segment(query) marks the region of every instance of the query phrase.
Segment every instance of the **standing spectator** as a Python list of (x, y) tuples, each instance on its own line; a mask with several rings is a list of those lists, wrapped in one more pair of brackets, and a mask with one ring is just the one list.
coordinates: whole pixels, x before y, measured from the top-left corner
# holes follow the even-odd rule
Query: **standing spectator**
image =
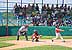
[(66, 12), (67, 10), (67, 4), (65, 4), (64, 9)]
[(32, 10), (31, 6), (32, 5), (28, 4), (27, 10), (30, 11)]
[(44, 4), (44, 11), (46, 11), (46, 4)]
[(35, 8), (37, 12), (38, 10), (39, 12), (39, 7), (37, 3)]
[(61, 9), (65, 8), (63, 6), (63, 3), (60, 7), (60, 9)]
[(17, 19), (17, 24), (19, 24), (19, 19), (18, 21), (19, 17), (19, 13), (20, 11), (18, 5), (17, 7), (17, 2), (14, 7), (14, 14)]
[(68, 6), (67, 10), (67, 14), (70, 14), (70, 6)]
[(42, 12), (45, 11), (46, 11), (46, 6), (45, 3), (43, 7), (42, 5)]
[(26, 4), (23, 8), (23, 16), (26, 20), (27, 15), (26, 17), (26, 8), (27, 10), (26, 6)]
[(67, 4), (65, 4), (64, 9), (64, 15), (68, 14), (67, 13)]
[(58, 10), (59, 8), (57, 3), (55, 9)]
[(36, 10), (35, 9), (35, 5), (33, 3), (32, 5), (32, 11)]
[(23, 14), (22, 10), (23, 10), (21, 6), (19, 5), (18, 4), (19, 12), (19, 19), (23, 19)]
[(64, 10), (63, 3), (60, 7), (60, 12), (63, 16), (64, 14)]
[(59, 13), (59, 9), (58, 4), (56, 4), (55, 11), (56, 15), (57, 14)]
[(49, 4), (47, 4), (46, 11), (47, 9), (47, 14), (50, 14), (51, 16), (51, 10), (49, 6)]
[(50, 9), (49, 4), (48, 3), (46, 8), (48, 12)]
[(54, 10), (54, 4), (52, 4), (51, 9), (52, 13)]
[(16, 17), (19, 15), (19, 7), (17, 6), (17, 2), (14, 7), (14, 13)]

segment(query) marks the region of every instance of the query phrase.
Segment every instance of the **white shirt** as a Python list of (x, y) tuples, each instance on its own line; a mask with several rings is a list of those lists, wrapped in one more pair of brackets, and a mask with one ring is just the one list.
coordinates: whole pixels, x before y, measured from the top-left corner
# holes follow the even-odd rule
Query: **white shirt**
[(27, 31), (27, 27), (26, 29), (25, 26), (22, 26), (19, 30), (19, 31), (24, 30), (22, 31)]

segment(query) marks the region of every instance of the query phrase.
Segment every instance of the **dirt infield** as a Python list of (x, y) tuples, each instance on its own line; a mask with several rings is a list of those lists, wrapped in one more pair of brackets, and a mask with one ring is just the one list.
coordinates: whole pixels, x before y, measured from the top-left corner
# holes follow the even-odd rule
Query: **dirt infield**
[(40, 42), (32, 42), (31, 40), (29, 41), (21, 40), (17, 41), (15, 40), (7, 41), (3, 41), (3, 42), (15, 44), (14, 46), (4, 47), (5, 48), (0, 48), (0, 50), (11, 50), (19, 48), (30, 47), (38, 46), (47, 45), (58, 45), (67, 47), (71, 47), (72, 49), (72, 39), (68, 39), (64, 40), (67, 42), (63, 42), (60, 40), (56, 40), (53, 42), (50, 41), (52, 40), (45, 39), (44, 40), (40, 40)]

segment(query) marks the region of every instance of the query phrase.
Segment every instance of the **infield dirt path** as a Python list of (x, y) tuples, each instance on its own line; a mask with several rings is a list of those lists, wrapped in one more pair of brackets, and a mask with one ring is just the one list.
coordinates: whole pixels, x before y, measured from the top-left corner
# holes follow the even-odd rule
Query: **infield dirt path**
[(71, 47), (72, 49), (72, 39), (66, 39), (66, 42), (62, 42), (61, 40), (56, 40), (53, 42), (50, 41), (52, 40), (44, 39), (45, 40), (40, 40), (40, 42), (32, 42), (31, 40), (29, 41), (21, 40), (17, 41), (15, 40), (9, 41), (5, 41), (3, 42), (15, 44), (14, 46), (4, 47), (5, 48), (0, 48), (0, 50), (11, 50), (19, 48), (30, 47), (38, 46), (47, 45), (58, 45), (67, 47)]

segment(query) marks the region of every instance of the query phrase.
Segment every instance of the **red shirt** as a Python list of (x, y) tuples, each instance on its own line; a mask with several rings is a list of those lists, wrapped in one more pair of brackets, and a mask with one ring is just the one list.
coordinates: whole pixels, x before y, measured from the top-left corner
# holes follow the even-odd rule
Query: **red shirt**
[(60, 29), (58, 28), (55, 29), (56, 33), (60, 33)]
[(38, 33), (34, 33), (32, 36), (33, 39), (33, 37), (38, 38), (37, 35), (38, 37)]

